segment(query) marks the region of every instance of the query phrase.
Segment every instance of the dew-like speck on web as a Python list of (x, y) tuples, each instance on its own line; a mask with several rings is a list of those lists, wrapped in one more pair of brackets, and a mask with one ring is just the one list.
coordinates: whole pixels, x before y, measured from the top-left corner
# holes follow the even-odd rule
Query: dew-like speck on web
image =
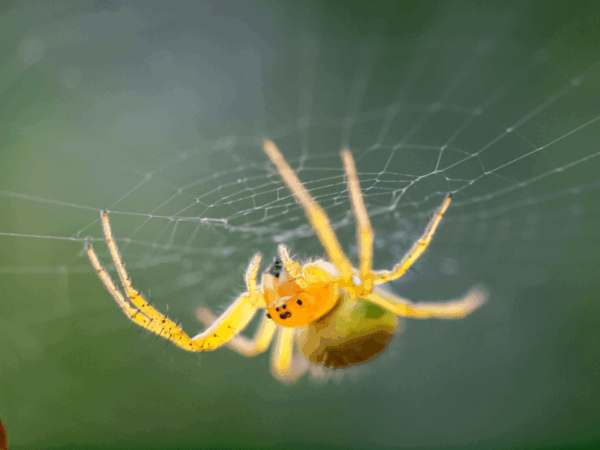
[(539, 214), (535, 213), (529, 213), (527, 216), (526, 220), (528, 224), (533, 225), (537, 224), (539, 223), (541, 219)]
[(386, 247), (387, 245), (387, 240), (383, 238), (377, 237), (375, 237), (374, 242), (374, 247), (377, 249), (382, 249)]
[(77, 88), (82, 82), (83, 77), (81, 72), (78, 68), (73, 66), (70, 66), (63, 69), (60, 74), (59, 78), (61, 84), (65, 87), (72, 89)]
[(176, 279), (172, 285), (176, 288), (184, 288), (192, 286), (197, 284), (201, 281), (203, 277), (201, 272), (195, 272), (191, 273), (188, 273), (181, 276)]
[(29, 37), (24, 39), (19, 43), (18, 48), (18, 56), (21, 61), (29, 65), (33, 64), (42, 58), (45, 48), (44, 44), (39, 38), (35, 37)]
[(581, 215), (583, 212), (583, 206), (579, 204), (573, 204), (571, 208), (571, 214), (574, 215)]
[(441, 266), (440, 268), (443, 273), (447, 275), (454, 275), (458, 274), (460, 270), (459, 266), (458, 261), (453, 258), (447, 257), (442, 261)]
[(486, 39), (482, 39), (476, 49), (477, 53), (482, 54), (484, 54), (490, 52), (494, 47), (494, 43), (492, 40)]
[(522, 234), (523, 239), (528, 240), (532, 240), (536, 238), (537, 236), (537, 231), (536, 229), (532, 227), (527, 227), (523, 232), (523, 236)]
[(297, 127), (299, 130), (303, 130), (307, 129), (310, 125), (310, 116), (306, 116), (306, 115), (300, 118), (297, 123)]

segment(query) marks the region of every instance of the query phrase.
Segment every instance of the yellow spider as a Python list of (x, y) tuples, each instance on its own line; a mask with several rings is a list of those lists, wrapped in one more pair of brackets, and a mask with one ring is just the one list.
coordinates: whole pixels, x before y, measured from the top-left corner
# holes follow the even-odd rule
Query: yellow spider
[[(398, 324), (398, 317), (455, 319), (465, 317), (485, 302), (486, 292), (480, 288), (474, 288), (462, 299), (445, 303), (414, 303), (389, 293), (377, 286), (401, 277), (425, 250), (451, 201), (448, 195), (429, 223), (424, 233), (412, 248), (392, 270), (372, 271), (373, 233), (361, 192), (352, 155), (347, 149), (341, 153), (346, 173), (349, 193), (357, 226), (358, 251), (360, 262), (358, 269), (353, 267), (337, 239), (326, 214), (305, 188), (273, 142), (265, 139), (262, 146), (284, 181), (304, 210), (330, 260), (319, 259), (302, 265), (293, 259), (284, 245), (278, 247), (278, 257), (272, 267), (263, 274), (260, 286), (256, 282), (262, 255), (257, 254), (252, 258), (244, 276), (247, 292), (242, 293), (221, 316), (217, 317), (205, 308), (198, 308), (197, 316), (207, 327), (202, 333), (190, 338), (181, 328), (150, 305), (132, 286), (113, 236), (106, 211), (101, 212), (102, 225), (108, 247), (125, 294), (121, 293), (101, 264), (91, 245), (86, 243), (87, 254), (100, 279), (129, 319), (144, 328), (171, 341), (185, 350), (194, 352), (212, 350), (224, 344), (245, 356), (252, 356), (266, 351), (277, 332), (277, 339), (271, 365), (274, 376), (284, 382), (295, 382), (312, 364), (332, 368), (340, 368), (367, 362), (385, 350)], [(253, 340), (237, 335), (246, 327), (258, 309), (267, 309)]]

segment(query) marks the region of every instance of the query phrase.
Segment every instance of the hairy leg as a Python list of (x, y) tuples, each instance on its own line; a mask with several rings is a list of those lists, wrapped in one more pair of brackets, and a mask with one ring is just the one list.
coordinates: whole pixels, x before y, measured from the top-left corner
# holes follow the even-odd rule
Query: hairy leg
[[(255, 255), (251, 261), (245, 275), (248, 292), (241, 294), (233, 303), (208, 329), (192, 338), (187, 335), (178, 324), (169, 319), (149, 304), (141, 294), (133, 288), (114, 239), (106, 211), (101, 211), (101, 220), (107, 244), (126, 296), (123, 296), (101, 264), (92, 246), (86, 242), (86, 251), (91, 263), (103, 284), (129, 319), (140, 326), (171, 341), (180, 347), (188, 351), (200, 351), (211, 350), (226, 342), (242, 330), (249, 322), (257, 309), (264, 306), (264, 298), (256, 289), (256, 277), (261, 258), (259, 254)], [(131, 303), (127, 302), (126, 297)]]
[(451, 196), (448, 195), (429, 223), (424, 233), (418, 241), (414, 244), (412, 248), (403, 258), (391, 271), (383, 270), (374, 272), (375, 278), (375, 284), (383, 284), (401, 277), (408, 269), (421, 255), (425, 250), (429, 244), (441, 220), (444, 213), (447, 209), (451, 200)]
[[(246, 337), (238, 335), (231, 338), (226, 344), (228, 347), (246, 357), (251, 357), (260, 354), (267, 350), (274, 336), (277, 326), (274, 322), (269, 320), (264, 314), (253, 339), (247, 339)], [(207, 308), (199, 307), (196, 311), (196, 316), (201, 323), (208, 327), (214, 323), (219, 318)]]
[(355, 217), (357, 229), (357, 243), (360, 262), (359, 265), (359, 275), (361, 279), (364, 291), (356, 294), (363, 294), (372, 290), (373, 286), (374, 276), (371, 271), (372, 267), (373, 253), (373, 231), (364, 202), (352, 154), (349, 150), (345, 150), (341, 153), (347, 177), (348, 190), (352, 206), (353, 213)]
[(343, 251), (326, 214), (322, 207), (316, 202), (303, 185), (296, 174), (286, 161), (280, 151), (272, 141), (265, 139), (263, 142), (263, 149), (276, 167), (283, 180), (293, 194), (304, 210), (313, 228), (332, 263), (338, 268), (341, 280), (350, 281), (352, 276), (352, 265)]
[(423, 302), (415, 303), (389, 293), (379, 287), (375, 287), (372, 293), (368, 294), (365, 298), (371, 302), (376, 304), (400, 316), (405, 317), (423, 319), (433, 318), (448, 319), (457, 319), (465, 317), (484, 304), (487, 298), (487, 291), (481, 287), (472, 288), (463, 298), (457, 300), (441, 303)]

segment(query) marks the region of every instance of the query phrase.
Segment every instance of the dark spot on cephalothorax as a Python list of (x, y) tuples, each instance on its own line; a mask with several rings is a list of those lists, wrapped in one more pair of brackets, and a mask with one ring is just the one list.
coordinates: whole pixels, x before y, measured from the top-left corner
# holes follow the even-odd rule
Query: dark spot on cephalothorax
[(286, 319), (292, 315), (291, 312), (288, 311), (279, 315), (281, 319)]
[(217, 334), (213, 334), (214, 337), (217, 337)]
[(278, 307), (276, 307), (276, 311), (279, 312), (280, 308)]
[(283, 304), (282, 307), (282, 309), (286, 309), (286, 304)]
[(271, 319), (271, 316), (268, 312), (266, 315), (267, 318)]
[(298, 305), (302, 305), (303, 304), (301, 300), (299, 299), (297, 299), (297, 303)]

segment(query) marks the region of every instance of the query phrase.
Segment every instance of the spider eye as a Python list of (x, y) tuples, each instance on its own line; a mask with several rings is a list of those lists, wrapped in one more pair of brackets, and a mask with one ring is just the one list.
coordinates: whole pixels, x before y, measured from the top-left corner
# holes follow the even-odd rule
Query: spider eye
[(299, 299), (297, 299), (297, 303), (298, 305), (302, 305), (302, 301)]
[(280, 308), (278, 307), (276, 307), (276, 311), (279, 312)]
[(282, 307), (282, 309), (286, 309), (286, 304), (283, 304)]
[(266, 315), (267, 318), (271, 319), (271, 316), (268, 312)]

